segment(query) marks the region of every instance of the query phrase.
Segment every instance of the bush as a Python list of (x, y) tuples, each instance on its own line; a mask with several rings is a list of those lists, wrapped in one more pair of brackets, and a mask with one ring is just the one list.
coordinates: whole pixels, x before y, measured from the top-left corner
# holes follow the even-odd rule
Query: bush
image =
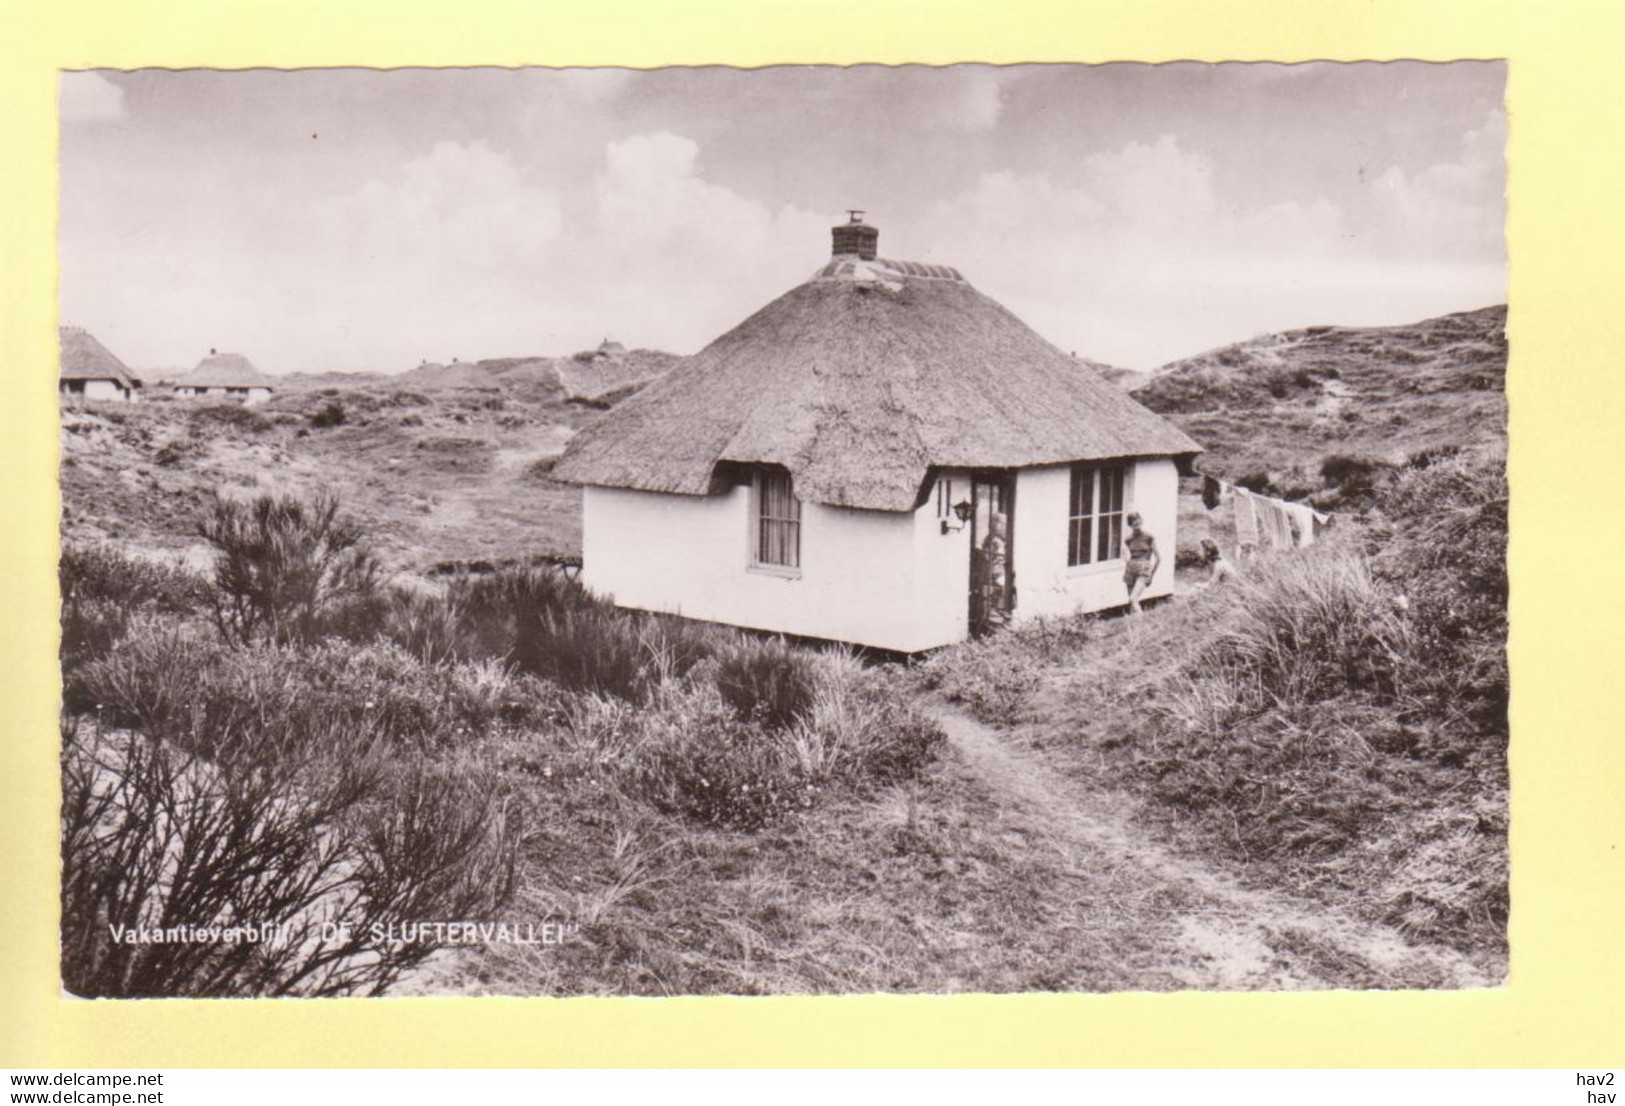
[(1465, 711), (1474, 723), (1502, 736), (1506, 735), (1509, 694), (1506, 652), (1509, 589), (1506, 560), (1508, 490), (1503, 462), (1462, 457), (1443, 461), (1404, 475), (1384, 503), (1395, 522), (1380, 553), (1373, 559), (1374, 571), (1389, 586), (1407, 598), (1409, 622), (1419, 657), (1416, 694), (1425, 701), (1430, 697), (1452, 709)]
[(920, 672), (926, 687), (939, 689), (948, 700), (966, 705), (980, 719), (999, 725), (1021, 721), (1029, 711), (1033, 696), (1049, 667), (1076, 656), (1079, 649), (1096, 638), (1096, 625), (1091, 615), (1031, 619), (995, 635), (974, 639), (937, 652), (925, 662)]
[(1325, 486), (1339, 489), (1345, 499), (1369, 495), (1376, 487), (1381, 476), (1389, 471), (1391, 467), (1380, 459), (1362, 455), (1332, 454), (1324, 458), (1320, 467), (1320, 474)]
[(64, 674), (66, 698), (70, 706), (79, 707), (74, 676), (81, 666), (107, 653), (124, 636), (133, 617), (143, 611), (183, 615), (199, 609), (207, 602), (208, 589), (205, 580), (187, 571), (156, 562), (130, 557), (103, 546), (64, 545), (59, 560), (62, 635), (59, 652)]
[(639, 631), (638, 623), (605, 610), (543, 610), (538, 613), (516, 612), (516, 634), (511, 658), (518, 670), (552, 682), (570, 691), (609, 695), (630, 701), (642, 699), (650, 681), (645, 666), (649, 641)]
[(812, 656), (778, 638), (764, 640), (739, 639), (721, 653), (713, 679), (724, 700), (742, 719), (758, 722), (770, 730), (785, 730), (811, 710), (814, 692), (815, 670)]
[(196, 408), (190, 412), (192, 421), (200, 424), (211, 423), (253, 433), (262, 433), (271, 429), (275, 424), (272, 420), (244, 404), (226, 403)]
[(1414, 659), (1409, 632), (1392, 598), (1379, 591), (1362, 559), (1351, 554), (1328, 551), (1280, 559), (1267, 571), (1238, 581), (1234, 588), (1239, 617), (1202, 652), (1195, 666), (1233, 684), (1238, 700), (1258, 706), (1278, 700), (1309, 704), (1355, 691), (1370, 691), (1391, 700)]
[(343, 403), (337, 400), (331, 400), (310, 416), (310, 424), (312, 428), (325, 429), (343, 425), (347, 419), (346, 409)]
[(814, 784), (801, 771), (787, 746), (760, 727), (741, 721), (713, 689), (702, 685), (668, 692), (649, 704), (640, 720), (640, 735), (631, 769), (633, 789), (659, 809), (705, 824), (740, 829), (755, 829), (812, 804)]
[(913, 778), (933, 760), (943, 736), (935, 724), (912, 712), (878, 675), (866, 672), (849, 656), (807, 655), (816, 685), (806, 712), (785, 729), (770, 729), (727, 704), (712, 679), (714, 664), (697, 666), (692, 679), (653, 683), (640, 706), (606, 695), (573, 696), (565, 711), (561, 740), (550, 745), (543, 756), (562, 763), (529, 766), (530, 773), (556, 782), (610, 772), (623, 792), (668, 813), (710, 826), (751, 830), (812, 807), (823, 795), (838, 790), (861, 792)]
[(916, 778), (933, 760), (944, 737), (939, 726), (907, 705), (907, 699), (883, 674), (865, 672), (852, 655), (830, 650), (816, 660), (809, 711), (791, 726), (786, 739), (804, 775), (821, 783), (842, 782), (860, 791)]
[(322, 494), (308, 504), (292, 497), (263, 495), (246, 504), (217, 497), (198, 534), (217, 551), (213, 612), (217, 626), (224, 637), (246, 643), (261, 639), (280, 642), (315, 639), (339, 625), (345, 605), (371, 601), (378, 591), (378, 564), (364, 544), (360, 525), (340, 515), (338, 498)]
[(520, 671), (544, 679), (570, 690), (611, 695), (631, 701), (641, 701), (655, 683), (687, 675), (699, 662), (713, 655), (725, 636), (714, 628), (679, 618), (630, 614), (591, 594), (580, 582), (548, 569), (531, 567), (454, 582), (443, 602), (456, 605), (462, 656), (505, 658)]
[[(85, 997), (221, 996), (379, 994), (436, 950), (436, 941), (392, 942), (374, 936), (372, 925), (403, 920), (458, 921), (492, 911), (512, 897), (517, 832), (487, 779), (454, 777), (416, 763), (387, 774), (375, 763), (351, 763), (334, 772), (305, 761), (247, 757), (206, 764), (136, 734), (87, 743), (77, 728), (67, 728), (63, 748), (61, 964), (65, 988)], [(185, 940), (187, 931), (253, 926), (254, 939)], [(119, 940), (124, 931), (185, 928), (178, 939), (149, 942)], [(336, 922), (351, 927), (337, 937), (323, 930)]]
[(361, 646), (332, 639), (313, 646), (261, 644), (221, 651), (187, 627), (147, 616), (133, 624), (125, 640), (107, 655), (84, 666), (72, 679), (73, 705), (97, 711), (106, 723), (135, 729), (190, 752), (211, 757), (243, 743), (289, 754), (314, 742), (349, 748), (386, 748), (401, 753), (463, 744), (500, 723), (517, 724), (553, 716), (557, 705), (540, 684), (507, 674), (499, 665), (425, 664), (390, 643)]
[(207, 582), (195, 573), (166, 563), (130, 556), (105, 546), (70, 544), (63, 547), (59, 560), (59, 585), (64, 603), (87, 599), (117, 600), (133, 608), (150, 606), (165, 613), (189, 613), (202, 609), (207, 601)]

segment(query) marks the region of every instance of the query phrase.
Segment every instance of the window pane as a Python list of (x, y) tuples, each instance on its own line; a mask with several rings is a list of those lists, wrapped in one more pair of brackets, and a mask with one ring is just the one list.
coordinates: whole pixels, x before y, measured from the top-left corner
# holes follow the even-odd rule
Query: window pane
[(1071, 516), (1075, 518), (1093, 514), (1093, 498), (1094, 470), (1076, 465), (1071, 471)]
[(1121, 538), (1122, 514), (1115, 514), (1102, 517), (1100, 521), (1098, 559), (1102, 561), (1118, 559), (1121, 555)]
[(799, 538), (801, 505), (794, 495), (790, 477), (774, 473), (758, 473), (755, 479), (756, 501), (756, 528), (755, 563), (791, 567), (799, 567)]

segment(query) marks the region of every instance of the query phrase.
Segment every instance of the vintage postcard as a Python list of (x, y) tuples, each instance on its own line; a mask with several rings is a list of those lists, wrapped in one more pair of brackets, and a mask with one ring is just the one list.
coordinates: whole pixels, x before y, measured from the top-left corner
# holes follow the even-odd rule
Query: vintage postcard
[(1502, 986), (1508, 963), (1506, 64), (1476, 61), (518, 69), (72, 70), (60, 75), (61, 990), (80, 998), (794, 995), (1480, 989)]

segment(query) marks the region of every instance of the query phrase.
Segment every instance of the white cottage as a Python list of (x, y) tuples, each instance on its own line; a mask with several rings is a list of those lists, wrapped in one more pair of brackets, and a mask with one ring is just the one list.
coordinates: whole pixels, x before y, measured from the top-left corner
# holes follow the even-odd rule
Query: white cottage
[(70, 401), (132, 401), (138, 399), (141, 383), (121, 360), (113, 354), (92, 335), (80, 327), (59, 326), (59, 396)]
[[(1124, 606), (1124, 516), (1138, 510), (1163, 554), (1147, 598), (1172, 593), (1178, 469), (1201, 449), (1181, 431), (1048, 342), (949, 267), (878, 259), (876, 228), (855, 219), (834, 229), (834, 257), (812, 276), (576, 436), (554, 470), (558, 478), (583, 485), (583, 581), (619, 606), (912, 653), (962, 640), (988, 623), (988, 595), (1003, 601), (1008, 620)], [(1007, 539), (1002, 588), (989, 589), (982, 554), (994, 514), (1003, 515)]]
[(245, 355), (234, 353), (221, 353), (211, 348), (209, 355), (200, 361), (194, 370), (174, 382), (174, 394), (179, 397), (192, 398), (214, 398), (241, 401), (252, 405), (269, 399), (273, 391), (270, 379), (260, 372)]

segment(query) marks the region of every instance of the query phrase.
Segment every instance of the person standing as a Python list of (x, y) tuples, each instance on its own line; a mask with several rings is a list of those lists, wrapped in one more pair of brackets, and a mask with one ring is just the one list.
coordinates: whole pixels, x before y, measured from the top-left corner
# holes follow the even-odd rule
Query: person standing
[(1006, 536), (1006, 517), (1001, 513), (991, 512), (989, 518), (989, 532), (981, 547), (983, 580), (983, 611), (985, 628), (990, 631), (1005, 626), (1009, 620), (1009, 609), (1007, 583), (1008, 566)]
[(1154, 537), (1143, 529), (1143, 518), (1137, 511), (1127, 515), (1126, 521), (1131, 529), (1125, 542), (1128, 552), (1124, 580), (1129, 596), (1129, 607), (1132, 614), (1141, 612), (1140, 599), (1152, 581), (1160, 565), (1160, 554), (1156, 548)]

